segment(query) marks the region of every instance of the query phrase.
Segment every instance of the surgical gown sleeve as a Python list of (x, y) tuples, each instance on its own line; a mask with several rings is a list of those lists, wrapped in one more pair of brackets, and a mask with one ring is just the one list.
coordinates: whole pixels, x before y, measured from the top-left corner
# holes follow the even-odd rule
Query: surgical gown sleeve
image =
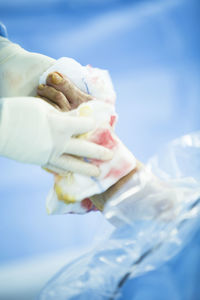
[(0, 35), (0, 97), (30, 96), (35, 96), (38, 83), (40, 75), (52, 65), (55, 63), (54, 59), (44, 55), (27, 51), (18, 45), (13, 43), (4, 37)]

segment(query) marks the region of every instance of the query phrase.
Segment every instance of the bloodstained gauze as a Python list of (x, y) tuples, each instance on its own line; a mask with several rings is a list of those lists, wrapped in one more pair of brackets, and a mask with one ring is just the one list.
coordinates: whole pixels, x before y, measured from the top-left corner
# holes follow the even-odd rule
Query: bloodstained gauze
[(88, 210), (86, 211), (90, 211), (93, 207), (93, 204), (89, 198), (85, 198), (85, 199), (81, 201), (81, 206), (86, 209)]
[(95, 131), (95, 135), (91, 138), (91, 142), (93, 142), (97, 144), (105, 147), (109, 149), (113, 149), (117, 144), (117, 142), (112, 136), (109, 130), (110, 129), (98, 129)]
[(116, 116), (115, 115), (111, 115), (109, 124), (110, 124), (111, 127), (113, 127), (116, 121)]
[(123, 162), (120, 167), (119, 165), (118, 168), (111, 168), (111, 170), (107, 173), (108, 174), (104, 177), (107, 178), (111, 177), (119, 179), (124, 176), (126, 175), (130, 168), (130, 164), (127, 162)]

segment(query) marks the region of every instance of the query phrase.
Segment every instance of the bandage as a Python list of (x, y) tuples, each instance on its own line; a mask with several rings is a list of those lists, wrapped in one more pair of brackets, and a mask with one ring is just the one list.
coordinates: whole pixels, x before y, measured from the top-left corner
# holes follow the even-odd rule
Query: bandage
[(107, 71), (94, 68), (90, 66), (83, 67), (73, 59), (67, 58), (62, 58), (53, 66), (48, 69), (40, 78), (40, 83), (45, 84), (48, 73), (55, 71), (59, 72), (66, 76), (79, 88), (84, 92), (92, 95), (95, 99), (86, 103), (82, 103), (78, 108), (69, 112), (73, 115), (82, 117), (87, 116), (94, 118), (97, 126), (93, 131), (78, 137), (105, 147), (113, 151), (113, 158), (108, 162), (84, 159), (99, 167), (100, 171), (100, 176), (96, 178), (89, 177), (74, 173), (69, 173), (65, 176), (55, 175), (55, 181), (54, 188), (51, 190), (47, 199), (47, 210), (49, 214), (56, 213), (56, 214), (69, 213), (83, 213), (95, 209), (90, 199), (91, 196), (102, 193), (134, 169), (137, 165), (137, 161), (130, 151), (123, 145), (114, 132), (114, 127), (117, 120), (117, 116), (114, 105), (116, 96), (112, 84), (110, 77)]

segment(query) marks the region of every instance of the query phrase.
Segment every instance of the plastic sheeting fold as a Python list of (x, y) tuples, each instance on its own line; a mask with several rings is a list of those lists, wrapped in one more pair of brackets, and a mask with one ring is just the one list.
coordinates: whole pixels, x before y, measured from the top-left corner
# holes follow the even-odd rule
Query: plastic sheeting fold
[[(147, 166), (175, 192), (178, 197), (178, 209), (171, 219), (163, 220), (159, 215), (148, 218), (139, 218), (131, 222), (131, 216), (124, 218), (122, 206), (118, 207), (116, 199), (111, 200), (108, 204), (105, 210), (105, 217), (114, 211), (115, 215), (123, 221), (118, 228), (114, 228), (105, 235), (102, 235), (98, 245), (85, 255), (73, 261), (62, 269), (44, 288), (39, 297), (40, 300), (49, 299), (82, 299), (80, 300), (91, 299), (99, 300), (108, 299), (116, 299), (120, 297), (120, 290), (124, 283), (131, 277), (135, 277), (157, 268), (164, 262), (169, 260), (179, 252), (191, 239), (197, 230), (200, 216), (200, 132), (195, 132), (177, 139), (169, 144), (150, 160)], [(141, 202), (144, 211), (145, 209), (145, 199), (146, 195)], [(126, 208), (126, 197), (124, 197), (123, 204)]]

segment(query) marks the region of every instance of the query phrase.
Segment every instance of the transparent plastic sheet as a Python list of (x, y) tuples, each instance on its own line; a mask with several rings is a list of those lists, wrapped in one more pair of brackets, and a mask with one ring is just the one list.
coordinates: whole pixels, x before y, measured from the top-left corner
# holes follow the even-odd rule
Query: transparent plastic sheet
[[(120, 225), (101, 237), (100, 243), (90, 252), (67, 265), (45, 286), (38, 299), (113, 299), (120, 298), (120, 289), (129, 278), (135, 277), (157, 268), (164, 262), (170, 259), (180, 251), (192, 238), (199, 226), (200, 210), (200, 132), (195, 132), (184, 136), (172, 142), (156, 156), (149, 161), (147, 167), (151, 169), (153, 173), (166, 183), (169, 188), (167, 195), (171, 197), (175, 196), (177, 203), (172, 208), (171, 213), (171, 218), (162, 218), (162, 211), (158, 214), (152, 213), (155, 209), (150, 209), (144, 205), (146, 204), (150, 205), (149, 196), (152, 204), (157, 203), (158, 194), (153, 195), (145, 195), (140, 203), (136, 202), (134, 196), (134, 191), (130, 188), (118, 197), (124, 201), (117, 201), (117, 198), (111, 199), (105, 209), (105, 215), (108, 219), (114, 216), (118, 219)], [(131, 211), (130, 204), (127, 200), (130, 196), (134, 198), (134, 205), (138, 206), (137, 211), (147, 211), (140, 217), (131, 219), (131, 214), (127, 214), (127, 210)]]

